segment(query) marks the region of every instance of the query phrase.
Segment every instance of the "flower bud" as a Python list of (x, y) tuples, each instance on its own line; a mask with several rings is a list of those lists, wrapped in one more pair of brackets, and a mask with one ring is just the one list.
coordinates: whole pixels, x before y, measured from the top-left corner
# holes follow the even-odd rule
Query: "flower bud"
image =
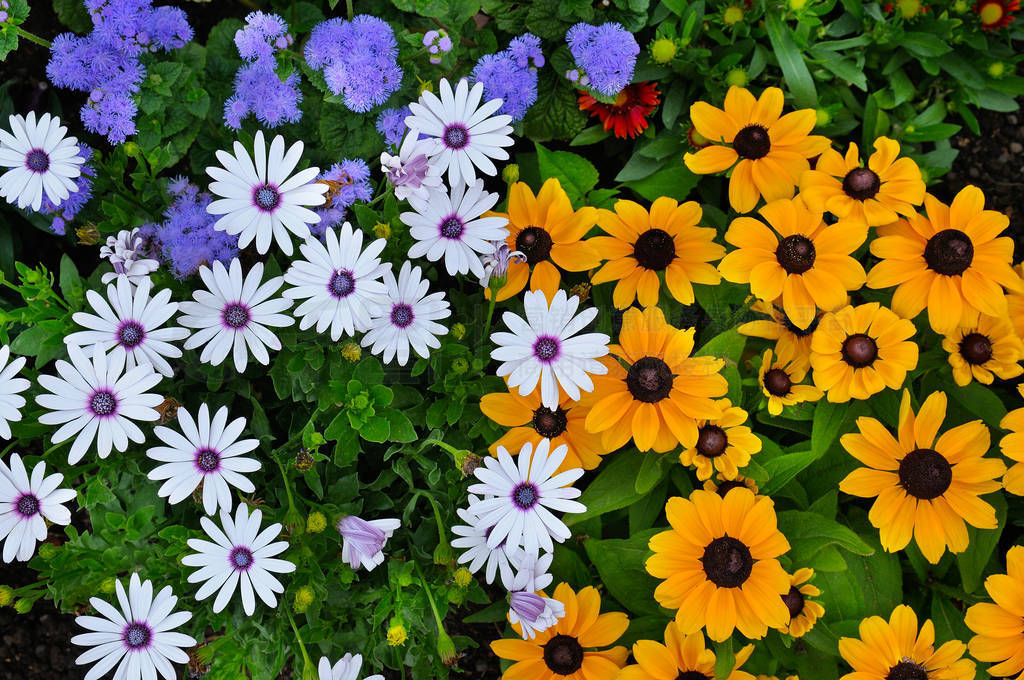
[(466, 588), (473, 582), (473, 575), (467, 568), (464, 567), (457, 569), (454, 575), (454, 583), (460, 588)]
[(19, 598), (14, 604), (14, 608), (17, 613), (21, 614), (25, 614), (31, 611), (35, 601), (27, 598)]
[(669, 63), (674, 57), (677, 51), (677, 47), (675, 42), (668, 38), (661, 38), (654, 41), (651, 45), (650, 49), (652, 58), (656, 63), (663, 64)]
[(382, 222), (378, 222), (373, 226), (372, 231), (377, 238), (381, 238), (388, 239), (391, 235), (391, 230), (390, 223)]
[(469, 362), (464, 357), (456, 357), (451, 364), (451, 370), (454, 375), (463, 375), (469, 370)]
[(443, 566), (452, 564), (454, 562), (455, 558), (454, 552), (450, 544), (446, 540), (438, 543), (434, 550), (433, 557), (434, 564)]
[(116, 580), (112, 577), (108, 577), (102, 581), (99, 587), (100, 592), (107, 594), (113, 593), (115, 590), (115, 586)]
[(452, 666), (458, 659), (453, 640), (442, 628), (438, 634), (437, 650), (438, 654), (442, 661), (447, 666)]
[(740, 68), (736, 68), (731, 70), (726, 74), (725, 79), (727, 85), (739, 87), (745, 87), (749, 80), (746, 71)]
[(47, 561), (51, 560), (59, 553), (59, 547), (51, 543), (43, 543), (39, 548), (38, 553), (41, 558)]
[(728, 26), (732, 26), (742, 21), (744, 17), (744, 13), (742, 8), (738, 6), (733, 5), (726, 8), (723, 13), (722, 18), (723, 22)]
[(341, 352), (342, 357), (348, 361), (354, 363), (360, 360), (361, 352), (359, 345), (353, 341), (349, 341), (342, 345)]
[(831, 121), (831, 114), (825, 108), (819, 108), (815, 110), (816, 116), (816, 120), (815, 127), (822, 127), (828, 125)]
[(300, 449), (297, 453), (293, 465), (295, 469), (304, 472), (309, 470), (313, 467), (315, 462), (313, 457), (308, 449)]
[(310, 586), (301, 586), (296, 592), (294, 597), (293, 608), (296, 613), (300, 613), (305, 612), (315, 599), (315, 594), (313, 590)]
[(466, 332), (466, 328), (464, 324), (460, 323), (456, 323), (451, 326), (449, 333), (456, 341), (461, 341), (465, 336)]
[(512, 163), (505, 166), (502, 171), (502, 179), (508, 184), (512, 184), (519, 181), (520, 173), (519, 164)]
[(14, 597), (14, 593), (13, 589), (3, 584), (0, 588), (0, 606), (7, 606), (12, 602)]
[(88, 224), (84, 226), (76, 229), (76, 235), (78, 238), (78, 243), (81, 245), (94, 245), (100, 241), (100, 235), (95, 225), (92, 224)]
[(319, 533), (326, 528), (326, 518), (321, 512), (314, 511), (307, 517), (307, 533)]
[(407, 639), (407, 632), (405, 627), (401, 620), (397, 621), (393, 619), (387, 631), (386, 637), (389, 646), (396, 647), (404, 644)]

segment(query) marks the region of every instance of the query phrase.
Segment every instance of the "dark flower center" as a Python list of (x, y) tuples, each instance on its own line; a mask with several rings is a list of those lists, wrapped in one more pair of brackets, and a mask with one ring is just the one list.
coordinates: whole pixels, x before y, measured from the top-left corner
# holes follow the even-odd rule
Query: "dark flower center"
[(652, 228), (640, 235), (634, 245), (634, 255), (641, 267), (652, 270), (664, 270), (676, 257), (675, 243), (673, 237), (662, 229)]
[(512, 499), (515, 506), (522, 510), (529, 510), (533, 508), (539, 499), (539, 493), (537, 487), (528, 482), (524, 482), (513, 488), (512, 495)]
[(528, 265), (534, 265), (549, 258), (553, 241), (549, 233), (544, 229), (533, 225), (522, 230), (516, 237), (516, 249), (526, 255)]
[(880, 178), (875, 172), (867, 168), (858, 168), (849, 172), (845, 177), (842, 184), (843, 191), (849, 196), (856, 200), (863, 201), (874, 197), (878, 192), (880, 188)]
[(47, 153), (40, 149), (33, 149), (27, 154), (25, 163), (27, 168), (32, 171), (38, 173), (43, 173), (47, 171), (50, 165), (50, 160)]
[(25, 517), (31, 517), (35, 515), (39, 512), (39, 501), (33, 494), (23, 494), (18, 500), (16, 504), (17, 510), (19, 514)]
[(443, 220), (439, 226), (440, 234), (443, 238), (454, 240), (459, 239), (462, 235), (464, 231), (464, 225), (461, 219), (456, 215), (451, 215)]
[(124, 630), (123, 639), (129, 648), (136, 649), (146, 647), (149, 643), (152, 635), (150, 630), (147, 625), (133, 622)]
[(405, 328), (412, 324), (414, 317), (413, 309), (410, 305), (403, 303), (393, 305), (390, 317), (393, 325), (399, 328)]
[(145, 339), (145, 330), (140, 324), (134, 321), (129, 321), (121, 325), (118, 334), (119, 343), (123, 346), (130, 349), (139, 345)]
[(264, 184), (256, 189), (254, 193), (254, 202), (259, 208), (265, 211), (270, 211), (277, 207), (280, 202), (280, 194), (276, 188), (268, 184)]
[(815, 331), (819, 324), (821, 317), (820, 313), (816, 314), (814, 318), (806, 329), (802, 329), (797, 327), (788, 316), (783, 313), (783, 324), (787, 329), (798, 337), (805, 337), (811, 334)]
[(688, 671), (680, 671), (675, 680), (712, 680), (714, 679), (696, 670), (690, 670)]
[(909, 660), (902, 660), (890, 669), (886, 676), (886, 680), (928, 680), (928, 673), (921, 665)]
[(556, 674), (566, 676), (571, 675), (582, 667), (584, 655), (583, 648), (575, 637), (563, 634), (559, 634), (551, 638), (543, 647), (543, 659), (549, 670)]
[(723, 536), (715, 539), (706, 547), (701, 560), (707, 578), (718, 586), (725, 588), (740, 587), (749, 577), (752, 570), (753, 560), (748, 547), (738, 540), (728, 536)]
[(986, 336), (979, 333), (970, 333), (963, 338), (959, 345), (959, 350), (961, 355), (969, 364), (976, 365), (980, 365), (986, 363), (992, 358), (993, 354), (992, 341)]
[(783, 397), (790, 393), (792, 386), (792, 381), (788, 373), (782, 369), (778, 368), (773, 368), (765, 373), (764, 380), (764, 388), (772, 395), (778, 397)]
[(783, 602), (788, 608), (791, 620), (795, 618), (801, 614), (803, 610), (805, 601), (803, 595), (795, 586), (791, 586), (789, 592), (781, 596)]
[(469, 130), (463, 125), (459, 123), (454, 123), (447, 126), (443, 132), (442, 139), (446, 147), (455, 150), (460, 150), (468, 145), (470, 138)]
[(96, 392), (91, 398), (90, 403), (90, 407), (94, 414), (98, 416), (107, 416), (113, 414), (117, 408), (117, 399), (113, 393), (104, 390)]
[(908, 494), (922, 500), (929, 500), (939, 497), (949, 488), (952, 478), (952, 467), (945, 457), (933, 449), (917, 449), (906, 454), (900, 462), (898, 473), (899, 482)]
[(667, 398), (673, 386), (673, 376), (669, 367), (663, 360), (655, 357), (643, 357), (634, 363), (630, 368), (627, 374), (626, 381), (627, 388), (636, 400), (648, 403), (655, 403)]
[(542, 336), (535, 342), (533, 350), (536, 357), (542, 361), (550, 361), (558, 356), (560, 348), (559, 342), (554, 338)]
[(566, 413), (563, 409), (559, 408), (553, 411), (551, 409), (542, 406), (534, 411), (532, 422), (533, 428), (542, 436), (549, 439), (552, 439), (564, 433), (567, 427), (567, 418)]
[(842, 346), (841, 352), (843, 360), (849, 365), (855, 368), (863, 368), (872, 364), (876, 359), (878, 355), (878, 346), (874, 339), (867, 335), (862, 333), (858, 333), (847, 337)]
[(757, 124), (751, 124), (738, 131), (733, 142), (733, 148), (741, 158), (755, 160), (764, 157), (769, 153), (771, 146), (770, 138), (766, 128)]
[(337, 298), (343, 298), (352, 293), (355, 287), (355, 281), (351, 272), (347, 270), (337, 270), (332, 275), (328, 285), (329, 294)]
[(248, 308), (244, 305), (240, 303), (233, 303), (226, 306), (223, 311), (223, 320), (226, 325), (233, 329), (239, 329), (245, 327), (248, 323), (250, 319), (250, 314)]
[(939, 232), (928, 240), (924, 252), (924, 258), (929, 268), (942, 275), (953, 276), (962, 274), (972, 264), (974, 253), (973, 243), (968, 235), (958, 229), (946, 229)]
[(209, 473), (217, 470), (219, 466), (220, 457), (218, 452), (209, 448), (201, 448), (196, 451), (196, 456), (195, 461), (198, 468), (204, 472)]
[(815, 262), (816, 254), (813, 242), (805, 236), (799, 235), (793, 235), (784, 238), (778, 245), (775, 253), (777, 260), (786, 272), (790, 274), (801, 274), (811, 269)]
[(726, 433), (720, 426), (706, 424), (699, 429), (698, 439), (696, 444), (696, 448), (699, 454), (709, 458), (714, 458), (723, 454), (727, 447), (728, 441)]
[(743, 482), (735, 480), (727, 480), (729, 481), (724, 481), (718, 484), (716, 492), (723, 498), (725, 498), (729, 491), (738, 488), (748, 488)]
[(231, 552), (229, 556), (229, 561), (236, 570), (247, 570), (253, 563), (254, 559), (251, 550), (245, 547), (235, 547)]

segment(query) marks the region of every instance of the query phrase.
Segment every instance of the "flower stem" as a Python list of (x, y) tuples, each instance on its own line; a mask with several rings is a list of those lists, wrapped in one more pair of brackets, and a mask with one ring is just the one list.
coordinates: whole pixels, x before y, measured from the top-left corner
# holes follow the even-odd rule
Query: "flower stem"
[(493, 314), (496, 303), (496, 291), (492, 290), (489, 302), (488, 310), (486, 318), (482, 342), (486, 343), (489, 337)]
[(43, 38), (23, 29), (19, 26), (14, 26), (15, 30), (19, 36), (49, 49), (51, 46), (51, 42)]
[(296, 624), (290, 610), (286, 607), (284, 607), (300, 649), (305, 662), (309, 666), (313, 665), (303, 642)]
[(444, 632), (443, 621), (440, 616), (435, 603), (432, 592), (428, 586), (420, 568), (418, 562), (414, 562), (415, 569), (422, 587), (426, 595), (435, 620), (439, 635)]

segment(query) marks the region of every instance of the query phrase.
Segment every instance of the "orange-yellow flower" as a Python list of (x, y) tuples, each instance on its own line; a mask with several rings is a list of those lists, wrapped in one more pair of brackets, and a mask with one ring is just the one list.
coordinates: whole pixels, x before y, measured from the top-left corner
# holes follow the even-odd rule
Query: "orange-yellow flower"
[(684, 466), (696, 465), (698, 479), (702, 481), (710, 478), (714, 469), (725, 479), (732, 480), (738, 476), (738, 469), (750, 464), (751, 456), (762, 450), (762, 442), (745, 424), (748, 416), (747, 412), (738, 406), (733, 406), (727, 398), (719, 401), (723, 415), (719, 418), (697, 421), (697, 432), (691, 432), (689, 438), (680, 442), (684, 448), (680, 456), (680, 461)]
[[(1016, 462), (1005, 472), (1002, 482), (1007, 492), (1020, 496), (1024, 496), (1024, 407), (1012, 410), (1004, 416), (999, 425), (1001, 429), (1010, 431), (1010, 433), (1002, 437), (1000, 444), (1002, 455)], [(1024, 397), (1024, 385), (1018, 385), (1018, 392)], [(1024, 670), (1024, 657), (1022, 657), (1022, 670)]]
[(943, 349), (948, 353), (954, 379), (958, 385), (965, 386), (974, 380), (987, 385), (992, 383), (995, 377), (1005, 380), (1014, 378), (1024, 373), (1024, 369), (1019, 362), (1024, 356), (1024, 345), (1014, 331), (1008, 319), (972, 314), (973, 322), (957, 327), (942, 340)]
[[(633, 655), (637, 663), (623, 668), (616, 680), (704, 680), (712, 680), (715, 676), (716, 655), (711, 649), (706, 648), (704, 635), (700, 631), (687, 635), (681, 631), (674, 620), (667, 625), (664, 634), (664, 644), (651, 640), (640, 640), (633, 644)], [(740, 669), (753, 652), (753, 644), (748, 644), (737, 652), (732, 670), (725, 680), (754, 680), (754, 676)]]
[(965, 616), (965, 623), (976, 635), (969, 640), (968, 647), (971, 655), (982, 662), (999, 662), (986, 670), (991, 677), (1024, 679), (1024, 626), (1020, 623), (1024, 615), (1024, 547), (1014, 546), (1006, 553), (1006, 574), (993, 574), (987, 578), (984, 586), (993, 603), (985, 602), (975, 604), (968, 609)]
[(813, 628), (818, 619), (824, 615), (825, 611), (822, 605), (808, 598), (820, 596), (820, 590), (809, 582), (814, 575), (814, 570), (807, 568), (801, 568), (790, 576), (791, 584), (789, 592), (782, 598), (789, 611), (790, 619), (788, 626), (782, 628), (781, 631), (794, 637), (800, 637)]
[(817, 328), (823, 313), (819, 310), (809, 326), (803, 329), (799, 328), (789, 319), (781, 308), (781, 300), (772, 303), (757, 299), (751, 306), (751, 310), (769, 316), (771, 319), (759, 319), (741, 324), (736, 330), (742, 335), (761, 338), (775, 341), (774, 351), (776, 355), (787, 355), (793, 357), (794, 364), (809, 364), (813, 333)]
[(819, 401), (824, 394), (817, 386), (800, 384), (806, 376), (808, 363), (781, 354), (773, 358), (773, 351), (767, 348), (763, 356), (758, 378), (763, 394), (767, 400), (769, 413), (773, 416), (779, 416), (785, 406), (792, 406), (805, 402)]

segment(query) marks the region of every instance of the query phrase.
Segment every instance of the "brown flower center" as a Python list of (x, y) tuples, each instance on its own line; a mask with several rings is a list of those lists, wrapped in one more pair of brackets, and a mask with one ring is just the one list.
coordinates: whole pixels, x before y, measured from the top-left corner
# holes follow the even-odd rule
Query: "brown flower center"
[(886, 676), (886, 680), (928, 680), (928, 673), (922, 666), (910, 660), (904, 659), (891, 668)]
[(728, 441), (726, 433), (722, 428), (715, 425), (706, 424), (699, 429), (699, 433), (696, 448), (699, 454), (708, 458), (714, 458), (723, 454), (727, 447)]
[(859, 333), (850, 336), (844, 341), (841, 352), (843, 360), (849, 365), (855, 368), (863, 368), (870, 365), (877, 359), (878, 353), (878, 346), (874, 339), (863, 333)]
[(929, 268), (942, 275), (953, 276), (962, 274), (972, 264), (974, 253), (973, 244), (969, 236), (957, 229), (946, 229), (939, 232), (928, 240), (924, 252), (924, 258)]
[(783, 313), (783, 325), (792, 333), (798, 337), (805, 337), (812, 334), (817, 328), (821, 319), (821, 315), (819, 311), (815, 316), (808, 327), (806, 329), (802, 329), (796, 326), (790, 318)]
[(930, 500), (940, 496), (949, 488), (952, 478), (952, 472), (951, 465), (945, 457), (933, 449), (917, 449), (906, 454), (900, 462), (898, 473), (899, 482), (908, 494), (922, 500)]
[(560, 634), (551, 638), (543, 647), (543, 659), (548, 668), (556, 674), (568, 676), (579, 670), (582, 666), (584, 654), (582, 646), (574, 636)]
[(804, 606), (804, 598), (801, 592), (795, 586), (791, 586), (789, 592), (781, 596), (783, 602), (788, 608), (791, 620), (797, 617), (802, 613)]
[(687, 671), (680, 671), (675, 680), (713, 680), (712, 678), (698, 671), (692, 670)]
[(771, 140), (766, 128), (757, 124), (751, 124), (738, 131), (733, 141), (733, 148), (741, 158), (755, 160), (766, 156), (771, 148)]
[(722, 498), (725, 498), (728, 492), (737, 488), (748, 488), (743, 482), (735, 480), (727, 480), (729, 481), (724, 481), (718, 484), (716, 491)]
[(715, 539), (706, 547), (701, 560), (707, 578), (718, 586), (725, 588), (739, 587), (748, 579), (752, 571), (753, 559), (747, 546), (735, 538), (724, 536)]
[(555, 411), (543, 406), (534, 411), (532, 422), (533, 428), (542, 436), (549, 439), (553, 439), (565, 432), (567, 425), (566, 411), (558, 407)]
[(549, 233), (544, 229), (535, 226), (531, 226), (520, 231), (516, 238), (516, 249), (524, 254), (529, 265), (533, 265), (548, 259), (551, 251), (553, 241)]
[(659, 228), (651, 228), (640, 235), (634, 245), (634, 256), (642, 267), (652, 270), (664, 270), (676, 257), (675, 241), (671, 235)]
[(772, 395), (778, 397), (784, 397), (790, 393), (792, 385), (792, 381), (788, 373), (782, 369), (778, 368), (773, 368), (765, 373), (764, 380), (765, 389)]
[(981, 365), (989, 361), (993, 355), (993, 349), (991, 340), (985, 335), (978, 333), (970, 333), (963, 338), (959, 345), (959, 350), (962, 357), (971, 365)]
[(655, 357), (643, 357), (634, 363), (630, 368), (627, 374), (626, 381), (627, 388), (636, 400), (648, 403), (655, 403), (667, 398), (673, 386), (673, 376), (669, 367), (663, 360)]
[(875, 172), (867, 168), (858, 168), (849, 172), (844, 178), (842, 185), (843, 190), (847, 195), (856, 200), (863, 201), (874, 197), (878, 192), (880, 188), (880, 178)]
[(799, 235), (793, 235), (785, 238), (778, 245), (775, 253), (777, 260), (786, 272), (790, 274), (801, 274), (811, 269), (815, 262), (816, 254), (813, 242), (805, 236)]

